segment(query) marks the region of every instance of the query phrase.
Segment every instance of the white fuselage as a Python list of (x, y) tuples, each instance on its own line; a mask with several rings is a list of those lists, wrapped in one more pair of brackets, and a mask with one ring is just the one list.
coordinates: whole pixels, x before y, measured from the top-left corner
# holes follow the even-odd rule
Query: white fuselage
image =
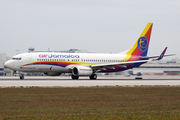
[(128, 56), (125, 54), (107, 54), (89, 53), (55, 53), (51, 52), (53, 53), (25, 53), (14, 56), (13, 58), (5, 63), (5, 66), (15, 71), (32, 72), (57, 72), (64, 73), (69, 72), (69, 68), (73, 66), (81, 65), (86, 66), (98, 64), (107, 63), (123, 62), (127, 61), (124, 59)]

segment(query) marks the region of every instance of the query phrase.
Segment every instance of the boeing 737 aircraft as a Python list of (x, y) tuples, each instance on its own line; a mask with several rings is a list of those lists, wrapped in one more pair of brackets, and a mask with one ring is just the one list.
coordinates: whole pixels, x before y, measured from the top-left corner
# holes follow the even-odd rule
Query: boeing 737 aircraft
[[(150, 39), (153, 23), (148, 23), (133, 46), (127, 51), (121, 53), (115, 54), (109, 54), (87, 53), (51, 53), (47, 52), (39, 53), (25, 53), (14, 56), (12, 59), (7, 61), (4, 66), (11, 69), (16, 72), (18, 71), (20, 74), (20, 79), (24, 79), (23, 71), (24, 72), (42, 72), (46, 75), (51, 76), (58, 76), (62, 74), (63, 73), (72, 73), (72, 79), (78, 79), (80, 75), (81, 76), (89, 76), (90, 79), (96, 79), (97, 77), (96, 73), (99, 72), (116, 72), (134, 68), (134, 67), (138, 67), (143, 64), (149, 61), (162, 59), (164, 55), (167, 48), (167, 46), (160, 56), (156, 56), (148, 57), (147, 54), (150, 41)], [(170, 55), (165, 55), (168, 56)]]

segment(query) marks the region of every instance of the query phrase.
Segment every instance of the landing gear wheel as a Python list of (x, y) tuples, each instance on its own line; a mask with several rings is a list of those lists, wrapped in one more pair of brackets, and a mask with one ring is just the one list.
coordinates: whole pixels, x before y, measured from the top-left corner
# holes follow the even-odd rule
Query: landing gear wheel
[(79, 77), (80, 76), (76, 76), (72, 75), (71, 78), (74, 79), (78, 79)]
[(135, 77), (135, 79), (144, 79), (141, 77)]
[(23, 80), (24, 79), (24, 75), (22, 74), (20, 74), (20, 79)]
[(91, 74), (93, 75), (89, 76), (90, 79), (95, 79), (93, 80), (97, 79), (97, 75), (95, 74)]

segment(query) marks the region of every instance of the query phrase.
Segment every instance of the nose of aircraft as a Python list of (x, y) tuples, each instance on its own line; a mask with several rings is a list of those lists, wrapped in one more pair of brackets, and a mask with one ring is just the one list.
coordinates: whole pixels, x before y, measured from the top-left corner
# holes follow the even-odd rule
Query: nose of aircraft
[(5, 62), (4, 66), (8, 68), (10, 68), (11, 64), (11, 63), (12, 62), (9, 61)]

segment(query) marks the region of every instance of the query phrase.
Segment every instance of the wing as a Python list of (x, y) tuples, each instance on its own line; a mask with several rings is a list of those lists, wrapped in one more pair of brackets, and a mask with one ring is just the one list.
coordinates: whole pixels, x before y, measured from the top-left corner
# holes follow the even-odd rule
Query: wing
[(90, 67), (94, 70), (99, 70), (97, 69), (103, 70), (107, 70), (104, 68), (116, 69), (113, 67), (117, 66), (126, 68), (126, 65), (136, 63), (145, 63), (149, 61), (152, 61), (150, 60), (142, 60), (138, 61), (130, 61), (124, 62), (110, 63), (101, 64), (93, 65), (88, 66)]

